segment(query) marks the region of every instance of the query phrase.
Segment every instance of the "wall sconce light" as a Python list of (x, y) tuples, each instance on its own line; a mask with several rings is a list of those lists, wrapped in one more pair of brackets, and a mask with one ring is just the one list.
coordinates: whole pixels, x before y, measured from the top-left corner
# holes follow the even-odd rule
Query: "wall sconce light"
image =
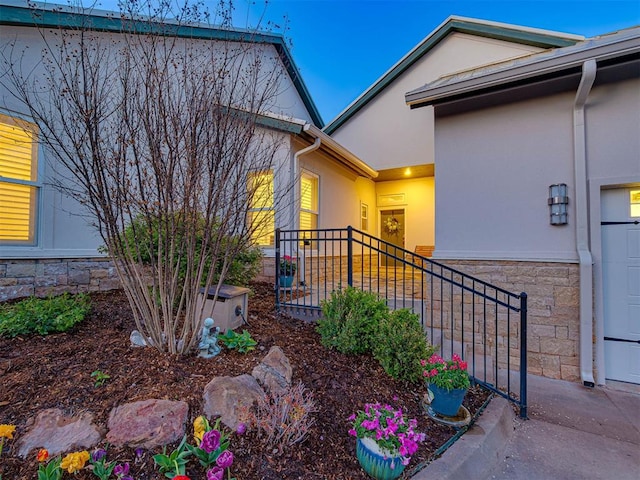
[(548, 203), (550, 210), (550, 225), (565, 225), (568, 223), (567, 218), (567, 207), (569, 200), (567, 194), (567, 185), (563, 183), (558, 184), (549, 185), (549, 194)]

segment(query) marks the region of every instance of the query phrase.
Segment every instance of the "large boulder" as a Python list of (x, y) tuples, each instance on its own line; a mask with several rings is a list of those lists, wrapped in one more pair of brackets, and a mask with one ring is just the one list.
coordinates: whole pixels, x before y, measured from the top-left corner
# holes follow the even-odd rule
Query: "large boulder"
[(292, 368), (290, 362), (283, 352), (281, 348), (277, 346), (273, 346), (260, 364), (253, 369), (252, 376), (271, 392), (281, 392), (287, 389), (291, 385), (292, 373)]
[(20, 438), (17, 443), (18, 456), (25, 458), (31, 450), (39, 448), (46, 448), (52, 456), (75, 450), (88, 449), (99, 443), (103, 435), (93, 423), (93, 415), (87, 411), (76, 416), (66, 416), (60, 409), (48, 409), (40, 412), (35, 419), (31, 419), (27, 424), (27, 433)]
[(217, 377), (213, 379), (206, 385), (203, 396), (204, 404), (204, 414), (209, 418), (220, 417), (222, 423), (234, 431), (240, 422), (239, 418), (243, 413), (248, 412), (254, 403), (265, 396), (265, 393), (252, 375), (244, 374), (236, 377)]
[(107, 441), (115, 446), (127, 445), (133, 447), (151, 448), (172, 443), (181, 439), (185, 435), (188, 412), (188, 403), (181, 401), (175, 401), (156, 399), (149, 399), (120, 405), (111, 411), (108, 422), (108, 432), (106, 436)]

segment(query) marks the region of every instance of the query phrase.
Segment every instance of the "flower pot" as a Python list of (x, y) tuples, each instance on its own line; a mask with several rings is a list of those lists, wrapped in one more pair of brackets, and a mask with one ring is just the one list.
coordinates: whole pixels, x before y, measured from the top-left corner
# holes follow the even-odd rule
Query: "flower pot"
[(362, 439), (358, 438), (356, 446), (356, 454), (360, 464), (367, 474), (377, 480), (393, 480), (399, 477), (405, 469), (405, 465), (402, 464), (400, 453), (394, 455), (387, 452), (383, 452), (378, 446), (374, 440), (367, 438)]
[(291, 288), (293, 281), (294, 277), (291, 275), (280, 275), (279, 278), (279, 286), (282, 288)]
[(465, 388), (448, 390), (429, 383), (428, 388), (433, 395), (433, 400), (431, 401), (430, 408), (438, 415), (449, 417), (453, 417), (457, 415), (466, 393), (467, 389)]

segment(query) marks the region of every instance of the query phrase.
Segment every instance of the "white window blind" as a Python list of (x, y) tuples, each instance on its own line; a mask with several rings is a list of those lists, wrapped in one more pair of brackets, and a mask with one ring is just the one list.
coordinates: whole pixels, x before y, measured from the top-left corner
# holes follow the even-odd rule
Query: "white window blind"
[(252, 173), (249, 178), (250, 212), (249, 210), (250, 219), (251, 237), (254, 244), (261, 246), (272, 246), (275, 242), (274, 184), (272, 171)]
[(35, 225), (38, 190), (37, 165), (37, 127), (31, 123), (0, 114), (0, 242), (7, 244), (33, 244), (35, 240)]
[(301, 177), (300, 214), (300, 229), (305, 230), (310, 230), (317, 229), (318, 225), (318, 177), (309, 173), (303, 172)]

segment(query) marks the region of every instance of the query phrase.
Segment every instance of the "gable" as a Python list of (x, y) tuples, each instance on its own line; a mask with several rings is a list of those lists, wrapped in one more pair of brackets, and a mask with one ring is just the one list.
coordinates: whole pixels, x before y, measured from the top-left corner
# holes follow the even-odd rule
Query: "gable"
[(386, 169), (434, 163), (433, 111), (429, 108), (412, 111), (405, 105), (404, 96), (406, 92), (443, 76), (496, 62), (530, 55), (542, 51), (541, 47), (453, 31), (416, 60), (397, 77), (357, 109), (349, 113), (349, 118), (337, 127), (335, 121), (325, 128), (326, 132), (332, 131), (332, 137), (376, 169)]

